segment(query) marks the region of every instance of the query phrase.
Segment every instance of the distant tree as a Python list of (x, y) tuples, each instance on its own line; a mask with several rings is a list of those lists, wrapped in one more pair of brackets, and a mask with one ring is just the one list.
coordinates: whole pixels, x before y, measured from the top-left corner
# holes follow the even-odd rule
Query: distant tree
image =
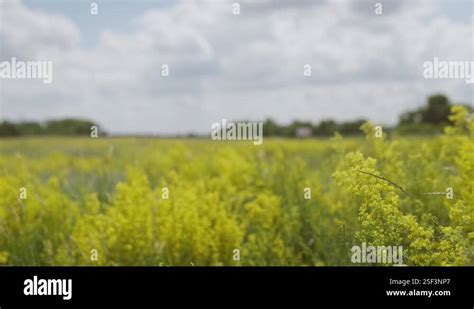
[(21, 122), (16, 125), (20, 135), (37, 135), (42, 134), (44, 133), (44, 129), (40, 123), (36, 122)]
[(403, 113), (400, 117), (400, 122), (398, 122), (402, 125), (414, 124), (418, 124), (421, 123), (422, 119), (421, 109), (416, 111), (412, 111)]
[(276, 136), (280, 135), (281, 131), (281, 129), (273, 120), (269, 119), (266, 119), (263, 125), (264, 136)]
[(18, 130), (18, 129), (15, 124), (7, 121), (3, 121), (5, 122), (0, 123), (0, 136), (4, 136), (2, 137), (9, 136), (17, 136), (21, 133)]
[(315, 126), (313, 131), (313, 135), (318, 136), (330, 136), (334, 134), (338, 129), (338, 125), (335, 121), (331, 120), (322, 120), (319, 124)]
[(58, 135), (88, 135), (91, 131), (91, 127), (95, 125), (93, 122), (85, 120), (73, 119), (65, 119), (63, 120), (53, 120), (46, 123), (45, 131), (47, 134)]
[(436, 95), (429, 97), (427, 106), (422, 112), (422, 123), (428, 123), (437, 124), (444, 123), (448, 121), (448, 117), (450, 113), (450, 104), (449, 100), (446, 96), (442, 95)]
[(441, 94), (437, 94), (429, 97), (428, 100), (427, 105), (414, 111), (410, 111), (402, 114), (400, 117), (400, 124), (406, 125), (407, 124), (417, 124), (421, 123), (438, 125), (439, 124), (444, 124), (448, 121), (448, 117), (450, 113), (450, 104), (449, 100), (446, 96)]
[[(44, 124), (36, 122), (23, 122), (15, 123), (7, 121), (0, 123), (0, 136), (46, 135), (90, 135), (92, 126), (97, 126), (94, 122), (86, 120), (76, 119), (65, 119), (63, 120), (55, 120), (49, 121)], [(100, 133), (104, 135), (105, 131)]]
[(359, 128), (368, 120), (363, 119), (359, 119), (361, 120), (357, 120), (348, 122), (341, 123), (338, 128), (338, 132), (344, 135), (355, 135), (360, 134), (360, 130)]

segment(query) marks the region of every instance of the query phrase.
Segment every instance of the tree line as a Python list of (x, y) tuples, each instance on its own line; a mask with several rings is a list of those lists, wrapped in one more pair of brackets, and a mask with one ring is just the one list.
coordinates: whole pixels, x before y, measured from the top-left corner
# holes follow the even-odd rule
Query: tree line
[[(441, 94), (437, 94), (429, 97), (425, 105), (417, 109), (403, 113), (399, 118), (399, 122), (396, 126), (389, 128), (385, 128), (385, 131), (391, 131), (400, 134), (432, 134), (441, 133), (444, 127), (449, 123), (448, 116), (450, 113), (451, 103), (447, 96)], [(356, 135), (361, 134), (360, 126), (368, 120), (362, 119), (344, 122), (337, 122), (331, 119), (323, 120), (315, 124), (308, 121), (294, 121), (288, 125), (281, 125), (268, 118), (264, 123), (264, 136), (294, 137), (325, 137), (334, 135), (337, 132), (343, 135)], [(50, 135), (90, 135), (93, 126), (99, 127), (95, 122), (88, 120), (69, 118), (71, 119), (52, 120), (44, 122), (19, 122), (17, 123), (6, 121), (0, 123), (0, 136), (6, 137), (11, 136)], [(472, 111), (471, 107), (467, 106), (466, 107)], [(101, 135), (105, 134), (101, 130)], [(188, 135), (192, 137), (196, 135)]]
[[(399, 134), (434, 134), (441, 133), (444, 127), (449, 124), (448, 116), (452, 105), (448, 97), (442, 94), (437, 94), (429, 97), (425, 105), (417, 109), (406, 112), (400, 115), (398, 124), (396, 126), (383, 129)], [(362, 119), (344, 122), (337, 122), (333, 120), (323, 120), (315, 124), (310, 122), (298, 121), (294, 121), (289, 125), (279, 125), (269, 118), (264, 123), (264, 136), (301, 137), (310, 136), (319, 137), (332, 136), (337, 132), (343, 135), (361, 135), (360, 126), (368, 120)], [(472, 111), (471, 107), (464, 105), (468, 110)]]
[(90, 135), (93, 127), (98, 125), (91, 120), (71, 119), (52, 120), (44, 122), (35, 122), (31, 121), (14, 123), (15, 122), (3, 121), (0, 125), (0, 136), (6, 137), (40, 135)]

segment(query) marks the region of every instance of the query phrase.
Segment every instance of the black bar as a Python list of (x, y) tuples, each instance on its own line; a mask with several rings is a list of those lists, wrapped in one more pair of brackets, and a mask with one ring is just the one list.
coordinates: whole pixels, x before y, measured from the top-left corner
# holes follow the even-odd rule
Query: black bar
[[(409, 304), (426, 305), (431, 308), (435, 305), (461, 305), (466, 308), (473, 308), (474, 300), (474, 267), (468, 267), (0, 267), (0, 308), (8, 308), (10, 304), (51, 304), (66, 305), (89, 304), (195, 304), (199, 303), (206, 304), (230, 303), (237, 304), (257, 303), (266, 304), (276, 303), (281, 304)], [(59, 295), (36, 296), (24, 295), (25, 280), (35, 276), (39, 279), (72, 279), (72, 296), (70, 300), (65, 300)], [(451, 296), (386, 296), (386, 290), (450, 290)], [(401, 286), (389, 283), (389, 279), (402, 280), (421, 279), (425, 284)], [(434, 284), (442, 281), (426, 279), (449, 279), (449, 284)]]

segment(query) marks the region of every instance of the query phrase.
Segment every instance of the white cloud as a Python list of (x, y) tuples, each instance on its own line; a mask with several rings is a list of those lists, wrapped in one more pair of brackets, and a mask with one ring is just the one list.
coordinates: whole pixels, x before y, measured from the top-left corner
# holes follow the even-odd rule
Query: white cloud
[(42, 54), (54, 49), (67, 50), (76, 46), (80, 39), (80, 30), (70, 21), (62, 16), (53, 15), (43, 12), (38, 11), (34, 12), (28, 9), (17, 0), (13, 0), (0, 3), (2, 9), (0, 27), (0, 38), (2, 42), (2, 56), (5, 57), (15, 56), (20, 57), (41, 57)]
[[(32, 10), (16, 1), (4, 7), (0, 31), (2, 46), (1, 57), (35, 58), (42, 57), (54, 62), (54, 84), (47, 85), (34, 81), (3, 80), (3, 100), (5, 117), (36, 119), (69, 116), (89, 117), (100, 122), (110, 131), (142, 133), (207, 132), (211, 123), (222, 119), (258, 119), (269, 117), (286, 122), (296, 119), (319, 120), (325, 118), (346, 119), (368, 117), (375, 121), (393, 124), (402, 110), (422, 104), (426, 94), (441, 91), (460, 101), (471, 99), (471, 88), (462, 81), (429, 81), (422, 79), (422, 63), (435, 57), (457, 60), (469, 60), (472, 54), (468, 43), (472, 34), (471, 26), (450, 20), (443, 16), (433, 1), (384, 1), (384, 16), (373, 15), (373, 1), (329, 1), (242, 1), (241, 15), (232, 15), (232, 1), (181, 1), (172, 6), (148, 11), (132, 20), (123, 22), (129, 24), (128, 32), (99, 28), (100, 36), (97, 46), (85, 48), (81, 43), (80, 26), (65, 17)], [(311, 64), (313, 77), (303, 77), (303, 64)], [(161, 77), (161, 66), (165, 63), (170, 66), (170, 77)]]

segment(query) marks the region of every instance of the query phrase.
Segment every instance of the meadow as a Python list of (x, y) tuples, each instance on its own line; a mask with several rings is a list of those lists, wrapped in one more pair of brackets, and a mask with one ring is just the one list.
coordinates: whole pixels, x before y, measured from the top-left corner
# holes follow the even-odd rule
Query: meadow
[(366, 137), (344, 137), (338, 134), (328, 139), (289, 139), (265, 138), (261, 146), (248, 141), (213, 141), (209, 139), (95, 138), (63, 138), (59, 137), (9, 138), (0, 140), (0, 265), (128, 265), (197, 266), (218, 265), (241, 266), (322, 266), (351, 265), (351, 246), (365, 243), (376, 246), (403, 246), (403, 265), (427, 266), (474, 265), (474, 122), (465, 109), (457, 106), (450, 117), (452, 124), (442, 136), (375, 136), (373, 126), (367, 122), (362, 127)]

